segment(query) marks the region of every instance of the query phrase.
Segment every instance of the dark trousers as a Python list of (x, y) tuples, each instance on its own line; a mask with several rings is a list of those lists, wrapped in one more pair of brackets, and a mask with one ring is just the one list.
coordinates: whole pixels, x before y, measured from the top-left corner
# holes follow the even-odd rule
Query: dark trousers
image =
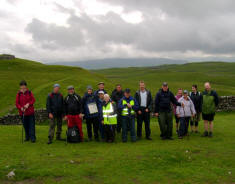
[(93, 125), (93, 130), (95, 139), (98, 139), (99, 135), (98, 133), (99, 127), (99, 119), (98, 117), (94, 117), (92, 118), (87, 118), (86, 120), (87, 128), (88, 138), (91, 139), (92, 137), (92, 127)]
[(122, 122), (122, 118), (121, 113), (122, 112), (118, 111), (117, 116), (117, 132), (120, 133), (121, 132)]
[(52, 119), (50, 119), (49, 128), (49, 134), (48, 136), (50, 140), (51, 138), (51, 141), (54, 137), (55, 128), (57, 125), (57, 129), (56, 136), (58, 138), (60, 138), (62, 130), (62, 114), (61, 116), (57, 116), (56, 118), (56, 116)]
[(190, 121), (190, 117), (181, 117), (180, 120), (179, 132), (179, 136), (183, 136), (187, 135), (188, 131), (189, 121)]
[(105, 133), (104, 126), (100, 120), (99, 122), (99, 127), (100, 135), (102, 139), (105, 139)]
[(171, 111), (169, 112), (160, 112), (159, 115), (158, 121), (159, 123), (161, 134), (160, 136), (163, 138), (170, 138), (172, 137), (173, 121), (173, 115)]
[(138, 114), (137, 117), (137, 135), (138, 137), (142, 137), (142, 125), (144, 121), (145, 126), (145, 130), (146, 138), (150, 137), (151, 132), (150, 127), (150, 113), (145, 111), (145, 108), (142, 108), (141, 110), (141, 114)]
[(127, 141), (127, 138), (128, 128), (130, 128), (131, 139), (132, 141), (136, 141), (135, 123), (135, 116), (122, 116), (122, 141), (125, 142)]
[(108, 142), (109, 141), (114, 142), (115, 138), (116, 125), (104, 125), (105, 135), (106, 141)]
[(35, 131), (35, 117), (34, 115), (30, 115), (28, 116), (24, 116), (24, 119), (23, 116), (21, 116), (23, 124), (25, 131), (25, 139), (27, 140), (31, 139), (31, 141), (35, 141), (36, 140)]

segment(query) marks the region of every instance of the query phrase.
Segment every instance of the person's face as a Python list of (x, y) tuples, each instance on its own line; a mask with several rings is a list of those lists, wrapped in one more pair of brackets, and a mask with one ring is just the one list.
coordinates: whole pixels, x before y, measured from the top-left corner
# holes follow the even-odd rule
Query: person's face
[(178, 95), (181, 96), (182, 96), (182, 90), (178, 90)]
[(210, 91), (211, 87), (210, 84), (206, 83), (205, 85), (205, 89), (206, 91)]
[(100, 93), (102, 94), (99, 94), (99, 98), (102, 100), (104, 100), (104, 94)]
[(20, 91), (24, 93), (25, 92), (27, 91), (27, 86), (23, 85), (21, 86), (20, 87)]
[(163, 91), (167, 91), (168, 90), (168, 86), (162, 86)]
[(145, 84), (144, 83), (141, 83), (139, 84), (140, 90), (145, 90)]
[(88, 94), (92, 94), (92, 90), (90, 89), (88, 89), (87, 92)]
[(198, 90), (193, 86), (192, 87), (192, 91), (195, 92)]
[(75, 90), (74, 92), (74, 89), (69, 89), (68, 92), (70, 94), (74, 94)]
[(183, 95), (185, 99), (189, 96), (187, 95), (189, 94), (185, 93)]
[(101, 84), (97, 87), (101, 90), (105, 89), (104, 88), (104, 84)]
[(58, 93), (60, 89), (59, 87), (55, 87), (53, 90), (54, 93)]
[(120, 85), (118, 85), (117, 87), (116, 85), (116, 90), (119, 91), (123, 90), (122, 89)]
[(124, 95), (127, 99), (128, 98), (130, 97), (130, 93), (125, 92)]
[(108, 103), (110, 99), (110, 97), (108, 96), (104, 96), (104, 99), (106, 103)]

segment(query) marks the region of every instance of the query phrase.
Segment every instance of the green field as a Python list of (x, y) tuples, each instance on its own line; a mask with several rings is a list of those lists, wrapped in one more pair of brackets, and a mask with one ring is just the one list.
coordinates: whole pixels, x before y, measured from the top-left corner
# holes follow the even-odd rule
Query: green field
[[(116, 183), (130, 184), (185, 183), (235, 183), (235, 135), (234, 112), (228, 113), (217, 113), (215, 120), (214, 138), (203, 138), (198, 134), (193, 134), (182, 140), (178, 140), (174, 132), (175, 141), (161, 141), (159, 137), (160, 132), (156, 119), (152, 119), (151, 126), (153, 141), (141, 140), (135, 143), (122, 143), (118, 134), (116, 143), (112, 144), (100, 142), (86, 142), (79, 144), (66, 144), (60, 141), (56, 141), (51, 145), (47, 145), (48, 125), (36, 125), (37, 144), (27, 143), (21, 144), (21, 126), (0, 126), (0, 183), (7, 184), (16, 183), (20, 184), (62, 183), (80, 184), (92, 183), (96, 184), (105, 183), (109, 184)], [(123, 84), (123, 88), (130, 87), (134, 92), (138, 87), (138, 80), (144, 80), (154, 96), (163, 81), (168, 81), (171, 90), (175, 93), (178, 87), (189, 89), (194, 82), (199, 85), (200, 90), (203, 90), (203, 82), (211, 81), (213, 88), (217, 90), (219, 95), (235, 95), (235, 63), (194, 63), (182, 65), (167, 65), (158, 67), (144, 68), (110, 69), (89, 71), (75, 67), (44, 65), (40, 63), (19, 59), (9, 60), (0, 60), (0, 116), (9, 112), (16, 113), (14, 103), (19, 81), (25, 79), (28, 83), (36, 98), (35, 108), (44, 108), (47, 95), (51, 90), (54, 83), (60, 83), (62, 87), (62, 93), (66, 95), (66, 86), (73, 84), (80, 95), (84, 93), (88, 84), (96, 88), (96, 83), (103, 80), (106, 84), (106, 88), (110, 93), (117, 83)], [(14, 169), (16, 176), (10, 179), (5, 176)], [(203, 133), (203, 125), (200, 121), (200, 132)], [(83, 127), (86, 139), (86, 127), (84, 123)], [(63, 137), (65, 137), (65, 125), (64, 125)]]
[[(214, 138), (203, 138), (198, 134), (191, 135), (188, 139), (168, 141), (163, 141), (159, 139), (159, 128), (156, 121), (152, 119), (152, 135), (153, 141), (141, 140), (135, 143), (121, 143), (119, 134), (116, 143), (110, 144), (106, 143), (88, 142), (77, 144), (70, 144), (66, 145), (65, 142), (57, 141), (51, 145), (46, 145), (48, 128), (47, 126), (37, 126), (37, 136), (38, 140), (36, 144), (28, 143), (21, 144), (21, 126), (0, 126), (0, 133), (1, 137), (0, 142), (1, 147), (0, 156), (0, 183), (40, 183), (60, 183), (83, 184), (90, 183), (99, 184), (103, 183), (110, 184), (114, 183), (135, 184), (177, 183), (208, 183), (212, 184), (219, 183), (235, 183), (235, 156), (234, 158), (235, 151), (234, 146), (235, 142), (235, 138), (234, 134), (235, 126), (233, 122), (235, 117), (235, 113), (221, 113), (216, 116)], [(15, 178), (11, 179), (7, 179), (6, 175), (15, 168)], [(202, 133), (202, 123), (200, 123), (200, 130)]]

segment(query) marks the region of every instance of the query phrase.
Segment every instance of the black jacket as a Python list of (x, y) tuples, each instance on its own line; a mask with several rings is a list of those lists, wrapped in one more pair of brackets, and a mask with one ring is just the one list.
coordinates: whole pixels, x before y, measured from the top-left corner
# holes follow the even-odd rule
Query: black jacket
[(83, 113), (82, 102), (82, 101), (81, 97), (77, 94), (76, 93), (71, 95), (70, 94), (68, 95), (67, 96), (64, 100), (64, 111), (66, 115), (76, 115), (82, 113)]
[(64, 108), (64, 104), (63, 97), (61, 93), (53, 93), (53, 92), (49, 94), (47, 98), (46, 108), (48, 113), (51, 113), (56, 116), (61, 116), (63, 114)]
[(194, 105), (196, 112), (200, 112), (198, 113), (202, 112), (202, 96), (200, 92), (195, 92), (197, 93), (191, 92), (190, 93), (190, 97), (192, 101), (194, 104)]
[(176, 105), (177, 106), (181, 106), (181, 105), (177, 100), (173, 94), (173, 93), (169, 91), (169, 88), (166, 92), (161, 89), (160, 89), (158, 93), (156, 94), (155, 101), (155, 113), (164, 112), (170, 112), (172, 110), (171, 105), (171, 103)]
[[(150, 91), (148, 90), (146, 90), (147, 94), (147, 104), (146, 108), (150, 109), (148, 110), (151, 111), (152, 111), (152, 96)], [(136, 90), (135, 97), (135, 98), (138, 103), (140, 107), (141, 104), (141, 99), (140, 90), (138, 90), (137, 92)]]
[(120, 92), (115, 89), (116, 90), (113, 90), (111, 97), (112, 100), (117, 104), (118, 104), (119, 100), (123, 98), (124, 94), (123, 90), (120, 91)]

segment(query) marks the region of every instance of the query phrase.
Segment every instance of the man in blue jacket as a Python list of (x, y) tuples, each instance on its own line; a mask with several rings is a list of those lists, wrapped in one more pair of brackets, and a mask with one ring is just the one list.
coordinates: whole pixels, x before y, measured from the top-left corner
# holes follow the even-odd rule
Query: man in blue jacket
[(136, 100), (132, 97), (130, 93), (130, 89), (125, 89), (124, 93), (124, 97), (119, 101), (118, 107), (121, 111), (122, 119), (122, 140), (123, 142), (127, 142), (127, 128), (130, 127), (130, 131), (131, 137), (132, 142), (136, 142), (135, 122), (135, 113), (139, 108), (139, 106)]
[(98, 133), (100, 120), (101, 118), (101, 109), (99, 108), (99, 104), (98, 100), (93, 93), (93, 89), (92, 86), (88, 86), (87, 89), (87, 91), (84, 95), (82, 99), (83, 106), (84, 112), (84, 119), (86, 120), (87, 128), (87, 132), (89, 141), (92, 141), (92, 125), (93, 127), (93, 131), (95, 140), (98, 141), (99, 141), (99, 135)]

